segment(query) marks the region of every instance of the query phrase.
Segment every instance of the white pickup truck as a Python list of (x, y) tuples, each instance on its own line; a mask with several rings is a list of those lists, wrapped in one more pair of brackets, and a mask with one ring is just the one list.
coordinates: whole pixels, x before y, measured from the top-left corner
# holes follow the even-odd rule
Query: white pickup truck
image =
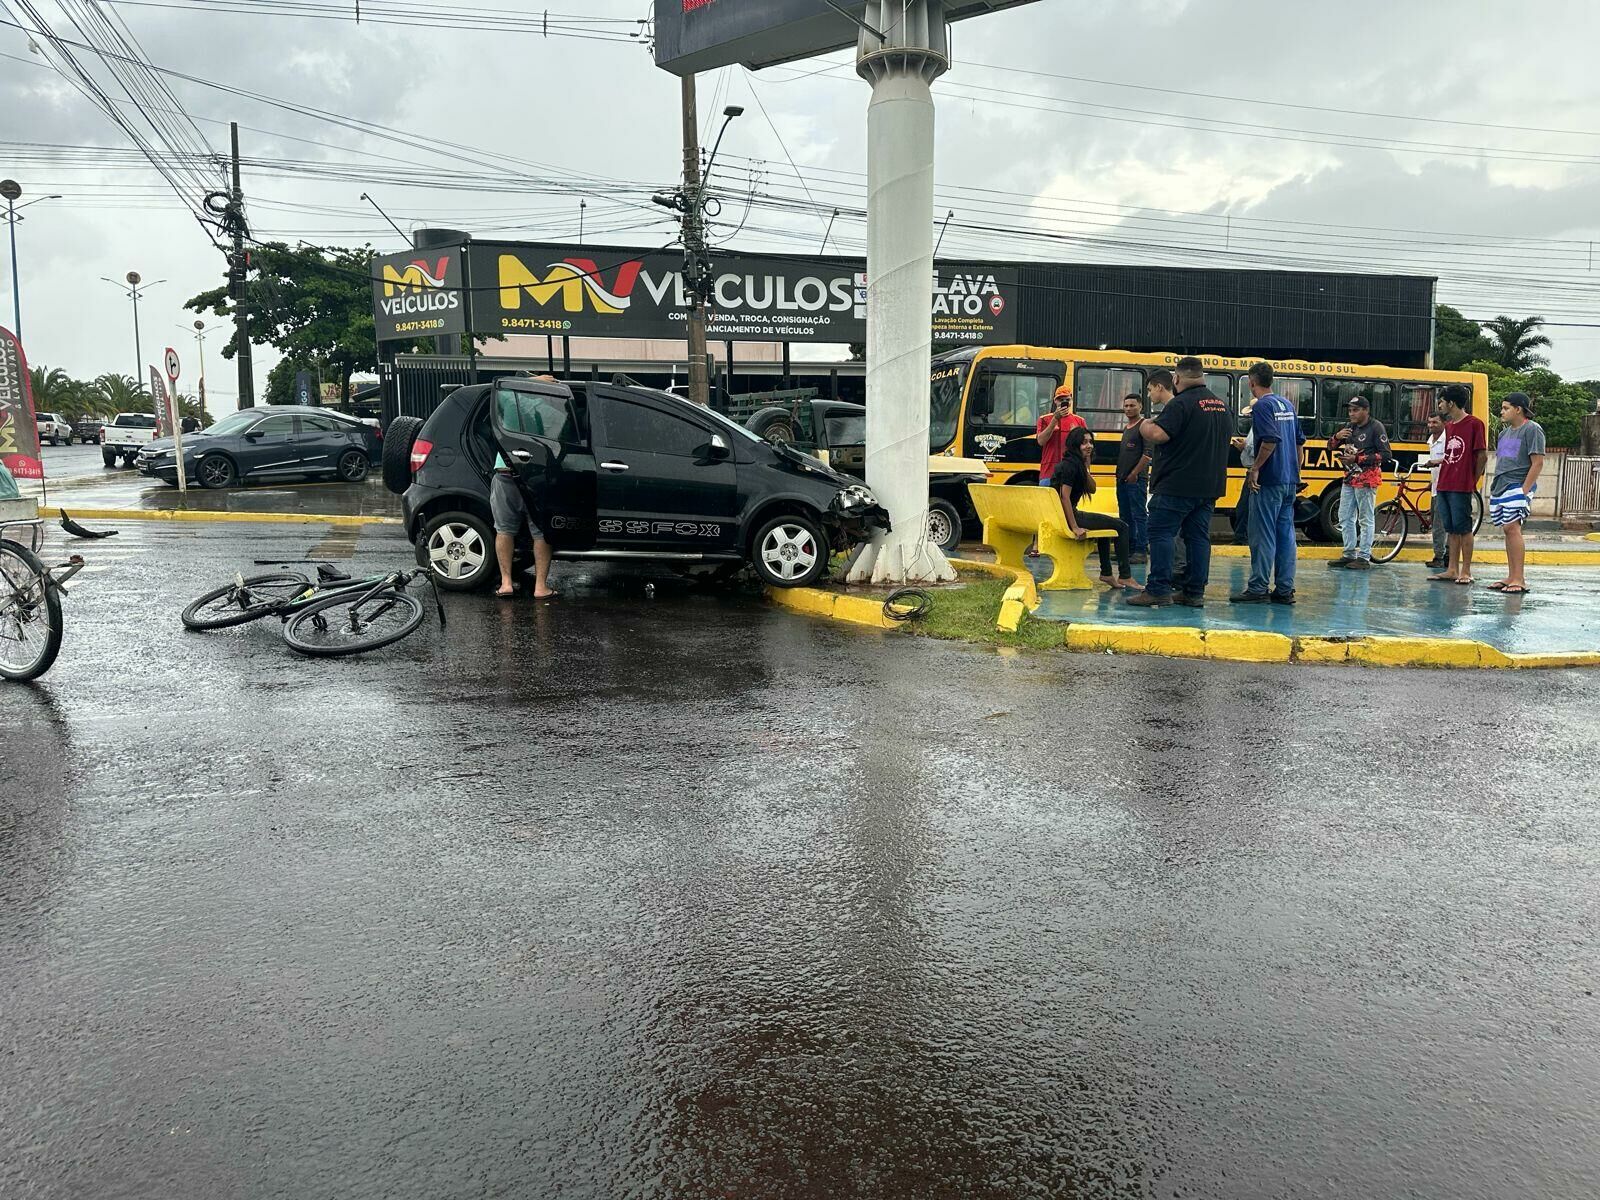
[(101, 446), (104, 465), (108, 467), (116, 467), (118, 457), (122, 458), (124, 467), (132, 467), (140, 451), (156, 437), (156, 419), (151, 413), (118, 413), (114, 419), (103, 427)]

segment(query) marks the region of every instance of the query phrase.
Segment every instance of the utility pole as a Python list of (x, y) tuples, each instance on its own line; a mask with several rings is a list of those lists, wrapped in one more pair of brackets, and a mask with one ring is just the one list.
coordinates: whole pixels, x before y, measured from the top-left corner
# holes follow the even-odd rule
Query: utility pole
[(196, 319), (193, 323), (195, 339), (197, 343), (198, 383), (198, 390), (200, 413), (200, 418), (203, 423), (207, 416), (205, 381), (205, 373), (203, 349), (206, 330), (203, 320)]
[(684, 211), (682, 228), (685, 251), (685, 279), (691, 304), (688, 326), (688, 360), (687, 365), (689, 398), (701, 407), (709, 406), (709, 390), (704, 297), (701, 282), (709, 276), (704, 243), (697, 117), (696, 77), (692, 72), (681, 78)]
[(238, 408), (254, 407), (253, 362), (250, 338), (247, 293), (248, 256), (244, 244), (246, 233), (241, 180), (238, 124), (231, 121), (232, 181), (230, 216), (232, 228), (232, 255), (230, 261), (230, 282), (235, 315), (238, 371)]

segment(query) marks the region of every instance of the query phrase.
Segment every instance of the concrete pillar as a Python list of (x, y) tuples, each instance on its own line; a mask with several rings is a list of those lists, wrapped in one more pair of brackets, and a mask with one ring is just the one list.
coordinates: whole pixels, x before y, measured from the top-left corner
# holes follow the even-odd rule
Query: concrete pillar
[(867, 483), (890, 514), (893, 530), (865, 547), (850, 566), (849, 580), (893, 583), (950, 580), (956, 576), (941, 550), (928, 539), (928, 482), (933, 254), (934, 111), (930, 83), (948, 67), (943, 0), (873, 0), (867, 7), (866, 24), (883, 35), (863, 30), (858, 48), (857, 72), (873, 86), (868, 111), (867, 343)]

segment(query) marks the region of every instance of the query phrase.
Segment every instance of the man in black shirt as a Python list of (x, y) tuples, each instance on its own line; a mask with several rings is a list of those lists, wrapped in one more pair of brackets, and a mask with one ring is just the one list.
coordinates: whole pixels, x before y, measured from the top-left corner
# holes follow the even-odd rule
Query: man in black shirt
[(1180, 530), (1188, 553), (1188, 569), (1179, 603), (1202, 608), (1209, 575), (1210, 551), (1209, 531), (1216, 501), (1225, 491), (1229, 444), (1235, 422), (1226, 403), (1209, 392), (1204, 383), (1204, 366), (1198, 358), (1184, 357), (1174, 366), (1178, 392), (1156, 418), (1143, 421), (1140, 431), (1146, 442), (1160, 447), (1157, 476), (1153, 485), (1148, 518), (1150, 568), (1145, 590), (1126, 602), (1138, 606), (1161, 606), (1173, 603), (1173, 544)]
[(1116, 494), (1119, 518), (1128, 526), (1130, 551), (1134, 562), (1143, 561), (1148, 552), (1147, 515), (1147, 477), (1150, 455), (1140, 430), (1143, 418), (1142, 397), (1137, 393), (1130, 393), (1123, 398), (1123, 410), (1128, 423), (1122, 434), (1116, 471)]

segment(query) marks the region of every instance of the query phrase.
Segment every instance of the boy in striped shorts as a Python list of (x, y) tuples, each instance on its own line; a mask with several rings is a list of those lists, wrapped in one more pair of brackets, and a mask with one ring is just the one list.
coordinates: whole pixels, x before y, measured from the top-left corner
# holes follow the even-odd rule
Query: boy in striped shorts
[(1525, 548), (1523, 525), (1531, 510), (1531, 501), (1544, 461), (1547, 438), (1541, 426), (1532, 419), (1532, 402), (1526, 394), (1514, 391), (1505, 397), (1501, 405), (1502, 429), (1496, 448), (1496, 468), (1491, 487), (1489, 514), (1492, 522), (1504, 532), (1508, 569), (1506, 578), (1490, 585), (1490, 589), (1507, 594), (1525, 594), (1528, 590), (1524, 576)]

